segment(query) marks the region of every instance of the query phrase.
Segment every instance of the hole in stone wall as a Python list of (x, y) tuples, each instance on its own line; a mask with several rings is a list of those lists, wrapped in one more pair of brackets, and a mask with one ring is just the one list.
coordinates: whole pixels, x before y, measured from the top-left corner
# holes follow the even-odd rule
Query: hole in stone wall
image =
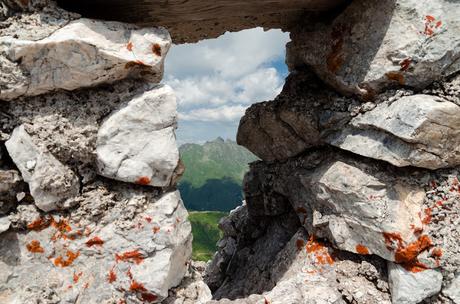
[(280, 92), (284, 84), (284, 80), (288, 73), (285, 63), (285, 46), (289, 39), (289, 34), (278, 30), (265, 31), (259, 27), (234, 33), (227, 33), (216, 39), (204, 40), (194, 44), (174, 45), (166, 57), (164, 82), (172, 87), (177, 95), (179, 118), (177, 137), (182, 159), (187, 169), (178, 186), (186, 206), (190, 210), (194, 236), (194, 259), (209, 260), (216, 249), (216, 243), (220, 237), (220, 232), (217, 226), (219, 219), (241, 204), (243, 198), (242, 191), (242, 179), (248, 168), (248, 163), (257, 160), (256, 156), (235, 142), (239, 121), (246, 109), (253, 103), (274, 99)]

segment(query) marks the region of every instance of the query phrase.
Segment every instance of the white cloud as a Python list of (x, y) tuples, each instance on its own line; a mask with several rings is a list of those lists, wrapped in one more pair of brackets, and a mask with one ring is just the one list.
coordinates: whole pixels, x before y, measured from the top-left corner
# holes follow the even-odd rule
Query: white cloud
[[(285, 56), (285, 45), (289, 40), (288, 34), (275, 29), (265, 32), (259, 28), (233, 33), (227, 33), (217, 39), (202, 41), (196, 44), (186, 44), (173, 46), (166, 58), (164, 82), (172, 87), (176, 93), (178, 99), (179, 123), (179, 133), (191, 138), (192, 130), (181, 131), (186, 125), (194, 128), (203, 135), (193, 137), (207, 138), (211, 134), (219, 133), (219, 130), (209, 131), (208, 135), (203, 133), (205, 123), (212, 125), (226, 134), (234, 134), (228, 130), (235, 129), (246, 108), (253, 103), (273, 99), (281, 90), (284, 83), (283, 76), (277, 68), (281, 67)], [(182, 125), (180, 121), (188, 122)]]
[(192, 110), (188, 112), (184, 113), (179, 113), (179, 119), (190, 121), (212, 121), (229, 122), (233, 122), (242, 117), (247, 107), (239, 105), (235, 106), (224, 106), (213, 108), (203, 108)]

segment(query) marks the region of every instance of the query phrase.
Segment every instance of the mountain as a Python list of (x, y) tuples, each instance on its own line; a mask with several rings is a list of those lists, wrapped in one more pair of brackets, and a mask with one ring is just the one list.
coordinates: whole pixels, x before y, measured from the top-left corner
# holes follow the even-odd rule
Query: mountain
[(233, 140), (224, 140), (220, 137), (203, 145), (197, 144), (184, 144), (179, 149), (181, 156), (186, 168), (185, 173), (179, 183), (179, 188), (186, 207), (191, 210), (205, 211), (229, 211), (242, 203), (242, 188), (241, 186), (244, 175), (248, 169), (248, 163), (255, 161), (257, 157), (243, 147), (238, 145)]

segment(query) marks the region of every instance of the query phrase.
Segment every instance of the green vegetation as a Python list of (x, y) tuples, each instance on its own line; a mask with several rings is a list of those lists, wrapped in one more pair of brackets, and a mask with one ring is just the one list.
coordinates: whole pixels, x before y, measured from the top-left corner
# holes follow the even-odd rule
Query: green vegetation
[(222, 237), (222, 233), (218, 227), (219, 220), (228, 214), (224, 212), (190, 212), (189, 219), (192, 225), (193, 241), (193, 253), (192, 257), (194, 260), (209, 261), (217, 250), (216, 242)]
[(258, 158), (241, 146), (237, 145), (234, 141), (219, 138), (213, 141), (208, 142), (203, 145), (193, 144), (185, 144), (180, 147), (181, 157), (185, 165), (186, 169), (185, 173), (179, 183), (179, 188), (186, 207), (191, 210), (229, 211), (241, 204), (242, 198), (242, 192), (241, 185), (244, 175), (248, 170), (248, 163), (255, 161)]

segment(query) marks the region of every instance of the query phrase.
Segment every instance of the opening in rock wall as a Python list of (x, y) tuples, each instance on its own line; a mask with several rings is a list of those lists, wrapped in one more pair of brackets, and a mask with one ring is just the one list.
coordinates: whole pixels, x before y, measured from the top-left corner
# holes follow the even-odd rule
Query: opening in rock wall
[(279, 94), (284, 84), (284, 79), (288, 73), (285, 63), (285, 45), (289, 39), (289, 34), (278, 30), (263, 31), (260, 27), (235, 33), (227, 33), (216, 39), (201, 41), (195, 44), (174, 45), (166, 57), (164, 82), (172, 87), (177, 95), (179, 118), (177, 137), (182, 159), (187, 170), (178, 185), (186, 207), (190, 210), (194, 236), (194, 259), (209, 260), (216, 249), (216, 243), (221, 236), (217, 226), (219, 219), (233, 209), (240, 205), (243, 199), (242, 190), (243, 178), (248, 169), (248, 163), (257, 160), (256, 156), (235, 142), (239, 121), (245, 111), (252, 103), (271, 100)]

